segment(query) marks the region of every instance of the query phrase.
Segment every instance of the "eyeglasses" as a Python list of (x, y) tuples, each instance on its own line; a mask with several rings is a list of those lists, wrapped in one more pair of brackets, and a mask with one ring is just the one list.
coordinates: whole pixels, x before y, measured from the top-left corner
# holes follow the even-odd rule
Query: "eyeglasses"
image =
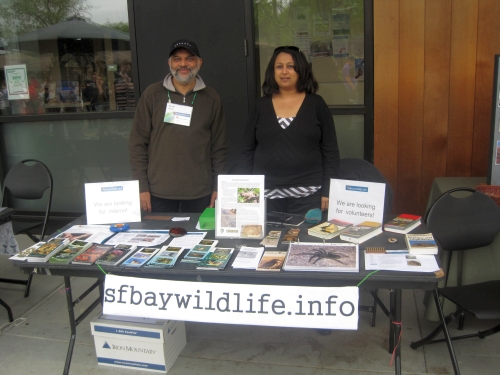
[(169, 235), (172, 237), (179, 237), (183, 236), (188, 233), (187, 232), (186, 229), (185, 229), (181, 227), (174, 227), (169, 230)]
[(275, 48), (274, 52), (277, 52), (285, 50), (290, 50), (300, 52), (300, 49), (298, 47), (294, 46), (280, 46), (276, 48)]

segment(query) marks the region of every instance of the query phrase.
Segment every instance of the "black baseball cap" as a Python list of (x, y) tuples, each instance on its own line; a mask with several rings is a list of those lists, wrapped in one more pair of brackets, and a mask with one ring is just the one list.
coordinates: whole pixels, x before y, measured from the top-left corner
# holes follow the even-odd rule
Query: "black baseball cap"
[(169, 57), (171, 56), (176, 49), (183, 48), (187, 50), (193, 54), (201, 58), (198, 48), (195, 43), (186, 39), (181, 39), (176, 41), (171, 45), (170, 50)]

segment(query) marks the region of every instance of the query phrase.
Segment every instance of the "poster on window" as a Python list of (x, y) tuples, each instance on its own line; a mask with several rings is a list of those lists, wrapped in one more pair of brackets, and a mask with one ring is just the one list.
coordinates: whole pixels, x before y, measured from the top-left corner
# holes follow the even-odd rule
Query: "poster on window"
[(332, 16), (332, 29), (333, 35), (350, 34), (350, 15), (348, 14), (335, 14), (333, 15)]
[(332, 44), (333, 56), (336, 57), (348, 57), (349, 55), (349, 42), (350, 36), (348, 35), (334, 35), (332, 39)]
[(329, 36), (330, 34), (330, 14), (326, 13), (316, 13), (313, 17), (314, 36)]
[(293, 30), (296, 31), (310, 30), (310, 7), (294, 7), (293, 10)]
[(28, 81), (27, 74), (27, 69), (25, 64), (20, 64), (18, 65), (12, 65), (4, 67), (5, 75), (6, 79), (8, 96), (9, 100), (14, 100), (29, 99)]

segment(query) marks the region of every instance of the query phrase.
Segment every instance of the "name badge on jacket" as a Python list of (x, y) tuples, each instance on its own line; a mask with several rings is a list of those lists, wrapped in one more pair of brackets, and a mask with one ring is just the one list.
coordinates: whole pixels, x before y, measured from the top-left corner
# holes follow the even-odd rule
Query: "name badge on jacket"
[(167, 103), (166, 110), (164, 118), (164, 122), (180, 125), (186, 126), (190, 126), (191, 117), (192, 115), (193, 107), (182, 105), (171, 103)]

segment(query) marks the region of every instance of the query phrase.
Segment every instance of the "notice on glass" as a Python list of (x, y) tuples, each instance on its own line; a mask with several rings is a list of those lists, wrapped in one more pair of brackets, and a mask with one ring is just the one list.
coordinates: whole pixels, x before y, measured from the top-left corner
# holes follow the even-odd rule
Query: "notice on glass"
[(28, 82), (27, 73), (27, 69), (25, 64), (21, 64), (19, 65), (12, 65), (4, 67), (6, 79), (8, 95), (9, 100), (29, 99)]
[(264, 238), (266, 217), (265, 212), (264, 187), (264, 175), (218, 175), (218, 198), (216, 202), (216, 237), (223, 238), (239, 238), (260, 239)]

